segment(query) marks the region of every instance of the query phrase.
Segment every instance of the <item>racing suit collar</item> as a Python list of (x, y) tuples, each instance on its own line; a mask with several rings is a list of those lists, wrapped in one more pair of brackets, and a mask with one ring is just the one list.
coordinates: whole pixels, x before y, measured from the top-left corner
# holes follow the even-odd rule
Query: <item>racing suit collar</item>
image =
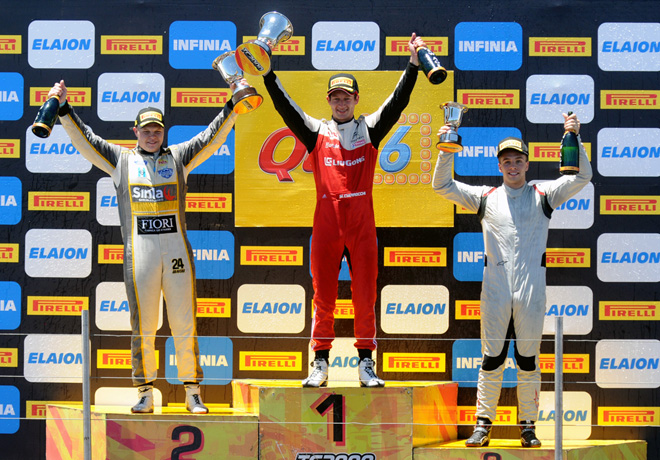
[(506, 192), (507, 196), (514, 198), (521, 196), (525, 187), (529, 185), (528, 183), (525, 183), (522, 187), (518, 188), (513, 188), (505, 184), (503, 184), (503, 186)]
[(337, 120), (333, 117), (332, 118), (332, 119), (338, 126), (353, 122), (355, 121), (355, 119), (354, 117), (348, 120), (342, 122)]

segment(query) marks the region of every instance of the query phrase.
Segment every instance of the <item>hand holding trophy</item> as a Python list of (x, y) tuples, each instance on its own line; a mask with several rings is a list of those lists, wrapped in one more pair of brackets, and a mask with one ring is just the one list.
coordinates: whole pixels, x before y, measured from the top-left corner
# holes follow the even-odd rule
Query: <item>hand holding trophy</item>
[(440, 107), (444, 109), (444, 117), (445, 125), (449, 125), (449, 131), (445, 133), (440, 134), (439, 141), (436, 145), (437, 148), (445, 152), (458, 152), (463, 149), (461, 136), (457, 132), (458, 127), (460, 126), (463, 114), (469, 109), (464, 105), (453, 101), (444, 103)]
[(232, 100), (234, 104), (234, 112), (238, 114), (242, 114), (250, 112), (258, 108), (263, 101), (263, 97), (258, 94), (257, 90), (248, 84), (242, 83), (243, 77), (243, 72), (236, 62), (234, 50), (218, 56), (213, 62), (212, 67), (219, 72), (225, 81), (230, 85), (235, 84), (235, 88), (233, 92)]
[(273, 48), (281, 42), (288, 40), (293, 34), (293, 28), (291, 22), (285, 16), (277, 12), (273, 11), (263, 15), (260, 21), (260, 31), (256, 40), (251, 40), (238, 46), (236, 50), (236, 60), (240, 68), (245, 72), (249, 74), (258, 76), (266, 74), (270, 69), (270, 62)]

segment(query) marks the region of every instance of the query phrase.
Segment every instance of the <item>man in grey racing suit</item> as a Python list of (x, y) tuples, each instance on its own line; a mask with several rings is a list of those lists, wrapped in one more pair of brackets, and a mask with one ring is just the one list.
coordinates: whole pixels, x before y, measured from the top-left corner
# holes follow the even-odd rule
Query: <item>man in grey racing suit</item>
[(174, 340), (179, 379), (184, 383), (186, 390), (186, 409), (195, 414), (207, 413), (208, 409), (202, 402), (199, 385), (204, 376), (199, 363), (199, 352), (196, 328), (196, 303), (195, 270), (192, 249), (186, 235), (185, 204), (188, 173), (210, 157), (224, 142), (236, 119), (231, 100), (205, 130), (189, 141), (163, 148), (164, 120), (162, 112), (156, 108), (148, 107), (139, 111), (133, 130), (137, 138), (136, 148), (128, 149), (105, 141), (84, 124), (67, 101), (67, 89), (63, 79), (49, 91), (48, 97), (57, 96), (60, 101), (60, 121), (75, 147), (83, 157), (111, 176), (117, 193), (120, 223), (124, 245), (124, 279), (129, 306), (132, 331), (131, 347), (133, 384), (138, 387), (138, 402), (131, 410), (135, 413), (153, 413), (153, 383), (157, 377), (157, 363), (155, 351), (155, 340), (158, 324), (161, 289), (166, 300), (168, 318)]
[[(566, 175), (554, 180), (531, 185), (526, 182), (525, 176), (529, 166), (527, 146), (518, 138), (506, 138), (498, 144), (498, 166), (503, 175), (503, 185), (496, 188), (484, 186), (470, 186), (452, 179), (453, 153), (440, 152), (433, 179), (433, 189), (443, 197), (478, 214), (482, 227), (486, 254), (481, 295), (481, 342), (483, 359), (478, 378), (476, 424), (473, 435), (465, 442), (468, 447), (488, 446), (490, 438), (490, 429), (495, 416), (501, 389), (509, 338), (513, 334), (518, 381), (517, 390), (522, 447), (540, 447), (541, 443), (536, 437), (534, 423), (538, 413), (538, 401), (541, 383), (539, 356), (546, 306), (545, 253), (551, 212), (582, 189), (592, 178), (592, 170), (586, 153), (580, 141), (579, 174), (570, 176)], [(564, 129), (579, 132), (579, 123), (575, 115), (565, 115)], [(440, 128), (440, 134), (449, 131), (447, 126)]]

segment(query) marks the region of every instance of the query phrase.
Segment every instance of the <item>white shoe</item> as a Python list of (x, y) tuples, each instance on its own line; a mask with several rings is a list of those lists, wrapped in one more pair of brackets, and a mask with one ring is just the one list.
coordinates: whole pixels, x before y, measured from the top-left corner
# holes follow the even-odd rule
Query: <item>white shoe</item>
[(186, 409), (190, 412), (194, 414), (207, 414), (209, 411), (207, 407), (203, 404), (200, 393), (200, 388), (199, 384), (185, 384), (186, 394)]
[(139, 398), (138, 403), (131, 408), (132, 413), (154, 413), (153, 392), (153, 385), (145, 385), (138, 388), (138, 396)]
[(359, 363), (359, 378), (361, 387), (385, 387), (385, 382), (377, 376), (374, 369), (375, 363), (372, 359), (368, 358), (363, 358)]
[(328, 363), (325, 359), (319, 358), (314, 360), (311, 364), (312, 368), (313, 368), (308, 377), (302, 381), (302, 387), (326, 387), (328, 382)]

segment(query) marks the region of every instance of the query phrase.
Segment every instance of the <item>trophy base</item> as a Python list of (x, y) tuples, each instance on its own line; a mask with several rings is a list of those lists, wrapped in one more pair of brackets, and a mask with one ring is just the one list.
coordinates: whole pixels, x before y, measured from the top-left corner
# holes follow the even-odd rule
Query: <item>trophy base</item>
[(248, 87), (234, 93), (232, 100), (234, 103), (234, 107), (233, 111), (238, 114), (245, 114), (257, 109), (263, 103), (263, 97), (257, 93), (256, 89), (252, 87)]
[(47, 138), (49, 137), (51, 133), (51, 129), (48, 125), (40, 123), (34, 123), (31, 129), (34, 135), (41, 138)]
[(430, 83), (435, 85), (440, 84), (446, 79), (447, 75), (447, 71), (442, 67), (436, 67), (427, 73), (426, 76)]
[(579, 167), (575, 166), (563, 166), (565, 167), (560, 167), (560, 171), (559, 171), (561, 175), (575, 175), (579, 174)]
[(251, 40), (238, 46), (235, 53), (236, 60), (239, 67), (247, 74), (258, 76), (262, 76), (270, 70), (271, 65), (270, 60), (271, 52), (268, 45), (257, 40)]
[(454, 132), (450, 132), (440, 136), (439, 141), (436, 145), (438, 149), (445, 152), (449, 152), (453, 153), (462, 151), (463, 149), (461, 136)]

